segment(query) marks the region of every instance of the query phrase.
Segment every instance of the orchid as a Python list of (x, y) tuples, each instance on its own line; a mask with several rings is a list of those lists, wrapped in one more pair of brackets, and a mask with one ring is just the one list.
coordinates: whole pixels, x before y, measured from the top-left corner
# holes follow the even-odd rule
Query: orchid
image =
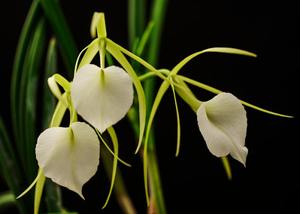
[(220, 93), (212, 99), (206, 102), (202, 102), (197, 112), (197, 116), (198, 124), (199, 128), (209, 150), (212, 154), (218, 157), (223, 157), (229, 154), (235, 159), (239, 161), (245, 165), (248, 151), (245, 146), (245, 142), (247, 125), (247, 121), (246, 112), (244, 108), (239, 99), (229, 93)]

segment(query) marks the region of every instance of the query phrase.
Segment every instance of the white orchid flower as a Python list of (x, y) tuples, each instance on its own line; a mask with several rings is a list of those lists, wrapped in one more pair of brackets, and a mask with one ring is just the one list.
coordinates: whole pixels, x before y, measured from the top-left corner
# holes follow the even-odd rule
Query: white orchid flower
[(83, 185), (96, 173), (99, 162), (100, 148), (98, 138), (94, 130), (88, 125), (82, 122), (74, 122), (67, 128), (57, 127), (49, 128), (42, 132), (38, 138), (36, 148), (36, 157), (40, 168), (42, 169), (45, 176), (51, 179), (56, 183), (69, 189), (79, 194), (83, 199), (82, 190)]
[(198, 125), (201, 133), (205, 141), (210, 152), (214, 155), (218, 157), (223, 157), (229, 154), (235, 159), (242, 163), (245, 166), (248, 150), (245, 146), (245, 142), (247, 125), (247, 121), (246, 112), (243, 106), (238, 98), (229, 93), (220, 93), (212, 99), (208, 101), (201, 104), (197, 111), (197, 115)]
[(94, 64), (88, 64), (81, 67), (75, 75), (71, 88), (71, 95), (73, 104), (79, 115), (80, 115), (87, 121), (95, 127), (102, 133), (108, 128), (116, 123), (124, 117), (133, 103), (133, 87), (131, 77), (121, 68), (116, 66), (112, 66), (102, 69)]

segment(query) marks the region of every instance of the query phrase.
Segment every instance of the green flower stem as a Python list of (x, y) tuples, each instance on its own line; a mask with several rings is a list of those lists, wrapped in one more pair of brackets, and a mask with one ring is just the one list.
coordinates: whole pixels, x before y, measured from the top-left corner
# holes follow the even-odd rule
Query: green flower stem
[(195, 96), (187, 85), (181, 80), (175, 77), (176, 78), (174, 78), (176, 82), (179, 86), (175, 86), (176, 91), (181, 98), (189, 105), (194, 112), (197, 112), (198, 108), (200, 107), (201, 103)]
[[(166, 12), (167, 0), (154, 0), (151, 11), (151, 17), (150, 19), (154, 24), (150, 37), (149, 42), (149, 48), (147, 54), (146, 52), (148, 62), (153, 65), (157, 65), (160, 45), (162, 28), (165, 15)], [(159, 173), (158, 164), (154, 146), (155, 142), (154, 137), (154, 133), (151, 131), (149, 141), (149, 167), (148, 172), (150, 182), (151, 196), (151, 202), (154, 201), (154, 212), (161, 214), (166, 213)], [(148, 79), (144, 84), (145, 94), (147, 102), (147, 107), (146, 111), (149, 116), (154, 97), (155, 79)], [(135, 41), (137, 26), (134, 26), (134, 19), (136, 15), (137, 11), (131, 4), (137, 3), (137, 1), (132, 0), (128, 5), (134, 10), (129, 12), (129, 24), (131, 31), (129, 32), (130, 44), (131, 48), (133, 48)], [(146, 16), (144, 14), (140, 14), (137, 20), (140, 20)], [(132, 123), (138, 123), (137, 119), (136, 121), (132, 121)], [(138, 136), (138, 133), (135, 134)]]
[(154, 144), (150, 144), (149, 147), (148, 159), (149, 167), (148, 169), (149, 173), (150, 193), (150, 203), (152, 203), (152, 199), (155, 202), (154, 207), (154, 211), (155, 211), (160, 214), (162, 214), (167, 213), (164, 201), (163, 190), (162, 188), (160, 176), (158, 162), (156, 155), (156, 150), (155, 152)]

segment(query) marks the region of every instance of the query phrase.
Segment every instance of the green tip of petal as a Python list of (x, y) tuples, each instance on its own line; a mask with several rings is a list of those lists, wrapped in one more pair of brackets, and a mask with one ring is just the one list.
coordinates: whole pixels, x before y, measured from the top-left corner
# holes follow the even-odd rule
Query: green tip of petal
[(42, 170), (40, 169), (35, 179), (30, 185), (27, 189), (26, 187), (26, 191), (25, 189), (20, 195), (15, 198), (18, 199), (22, 197), (32, 189), (32, 188), (37, 182), (41, 176), (42, 174)]
[(91, 24), (90, 29), (91, 37), (94, 38), (96, 37), (96, 33), (98, 33), (98, 37), (101, 38), (106, 38), (107, 34), (106, 31), (105, 18), (104, 13), (96, 12), (93, 15)]
[(255, 110), (260, 111), (264, 113), (265, 113), (275, 116), (287, 118), (294, 118), (294, 116), (282, 114), (276, 112), (270, 111), (260, 107), (254, 105), (244, 101), (241, 101), (242, 104), (248, 107), (255, 109)]

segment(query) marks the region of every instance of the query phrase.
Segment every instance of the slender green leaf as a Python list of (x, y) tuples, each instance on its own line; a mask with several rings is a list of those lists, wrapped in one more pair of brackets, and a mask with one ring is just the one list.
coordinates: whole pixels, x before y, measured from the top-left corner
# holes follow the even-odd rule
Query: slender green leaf
[(63, 13), (58, 1), (50, 0), (40, 0), (42, 6), (45, 14), (53, 30), (58, 41), (58, 42), (63, 59), (64, 59), (65, 65), (69, 75), (72, 76), (73, 68), (74, 64), (76, 60), (77, 50), (76, 45)]
[(146, 16), (145, 9), (146, 5), (145, 4), (145, 0), (129, 0), (128, 3), (128, 34), (130, 49), (133, 50), (134, 43), (136, 40), (136, 39), (140, 38), (145, 27), (145, 20)]
[[(133, 48), (133, 51), (131, 51), (137, 55), (137, 56), (141, 57), (145, 49), (147, 42), (150, 41), (150, 36), (154, 25), (153, 22), (149, 22), (146, 29), (145, 30), (140, 40), (137, 40), (136, 44)], [(137, 61), (133, 61), (132, 64), (132, 66), (137, 72), (139, 74), (145, 73), (144, 69), (140, 69), (141, 65), (139, 65)]]
[(62, 203), (62, 199), (60, 186), (55, 183), (51, 180), (50, 179), (46, 179), (45, 188), (45, 200), (47, 207), (47, 211), (50, 212), (54, 212), (59, 213), (61, 212), (63, 208)]
[[(18, 163), (12, 146), (12, 142), (10, 139), (1, 117), (0, 118), (0, 172), (8, 186), (14, 195), (18, 194), (20, 192), (22, 184), (24, 182), (22, 177), (20, 174), (20, 168)], [(24, 201), (17, 201), (17, 205), (20, 212), (25, 214), (27, 211)]]
[(151, 32), (152, 32), (154, 24), (152, 21), (150, 21), (147, 26), (140, 40), (136, 49), (136, 51), (133, 51), (139, 56), (143, 55), (142, 54), (145, 49), (147, 43), (150, 39)]
[(23, 150), (21, 154), (25, 156), (26, 166), (25, 171), (27, 174), (29, 180), (33, 179), (36, 173), (35, 146), (37, 134), (36, 131), (36, 114), (37, 96), (38, 82), (40, 74), (39, 70), (40, 70), (41, 59), (43, 55), (46, 34), (45, 33), (45, 23), (43, 19), (41, 19), (36, 28), (33, 36), (32, 41), (28, 49), (25, 61), (21, 78), (20, 99), (20, 104), (19, 108), (21, 123), (20, 130), (22, 141), (17, 142), (20, 144), (24, 144), (25, 150)]
[(15, 195), (12, 193), (8, 191), (9, 192), (6, 192), (0, 193), (0, 212), (3, 208), (4, 209), (9, 206), (17, 204), (16, 203)]
[(152, 6), (151, 15), (150, 19), (154, 24), (150, 40), (147, 61), (151, 64), (155, 66), (156, 66), (158, 61), (159, 55), (159, 49), (161, 41), (163, 28), (167, 8), (168, 0), (154, 0)]
[(56, 39), (52, 38), (49, 43), (47, 52), (45, 70), (43, 85), (43, 112), (42, 116), (43, 122), (43, 129), (45, 129), (49, 127), (51, 121), (52, 113), (54, 112), (55, 106), (55, 100), (52, 95), (48, 87), (48, 78), (50, 78), (56, 71), (57, 73), (57, 58), (56, 43)]
[(21, 164), (25, 164), (25, 157), (22, 155), (24, 150), (23, 148), (23, 144), (17, 142), (23, 141), (19, 135), (21, 130), (20, 128), (21, 124), (19, 108), (20, 106), (20, 98), (21, 96), (19, 92), (23, 89), (20, 87), (21, 83), (21, 77), (23, 69), (23, 65), (25, 60), (27, 49), (29, 42), (32, 38), (32, 32), (35, 27), (36, 22), (38, 18), (40, 10), (39, 4), (39, 0), (34, 0), (32, 3), (23, 26), (19, 39), (17, 47), (13, 66), (11, 84), (11, 113), (12, 121), (14, 136), (16, 141), (19, 154), (21, 158), (22, 162)]

